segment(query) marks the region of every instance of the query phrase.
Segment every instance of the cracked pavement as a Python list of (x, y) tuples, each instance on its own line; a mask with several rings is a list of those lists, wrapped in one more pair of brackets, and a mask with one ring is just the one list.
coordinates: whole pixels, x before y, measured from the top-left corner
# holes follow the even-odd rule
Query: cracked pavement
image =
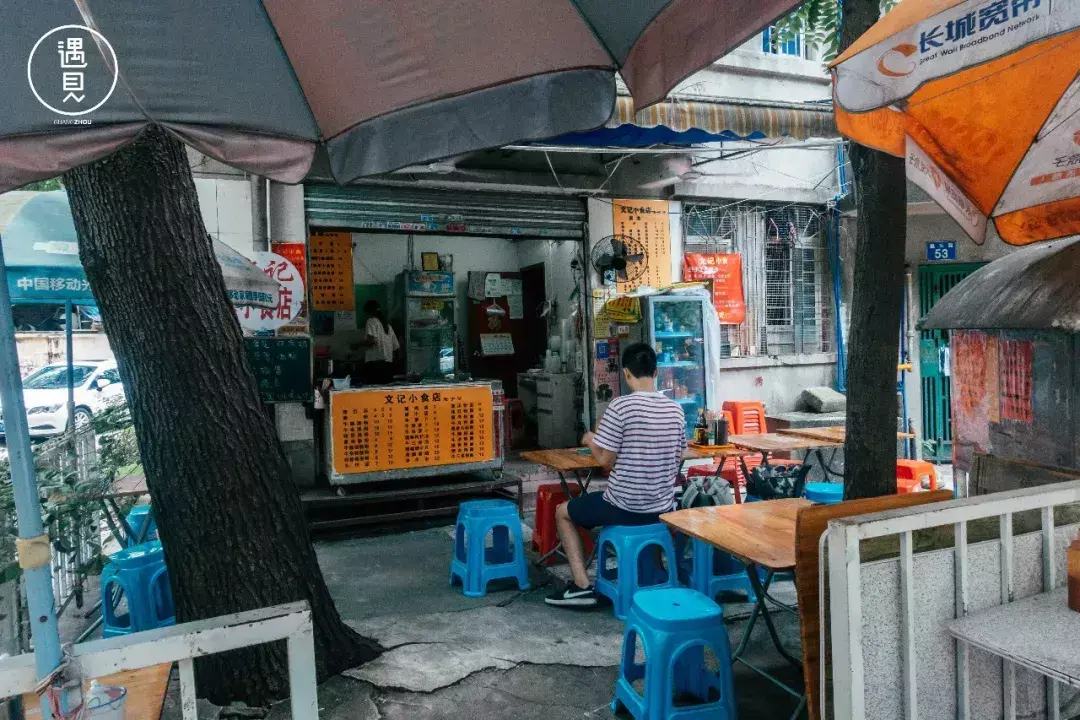
[[(608, 708), (616, 678), (624, 626), (606, 606), (590, 611), (557, 610), (542, 603), (556, 581), (547, 570), (531, 569), (532, 589), (520, 593), (514, 583), (490, 591), (484, 598), (470, 599), (448, 584), (451, 543), (445, 527), (398, 534), (320, 542), (316, 546), (319, 562), (344, 621), (388, 649), (377, 660), (325, 682), (319, 689), (320, 717), (326, 720), (432, 720), (467, 717), (482, 720), (545, 720), (613, 718)], [(743, 666), (735, 666), (738, 711), (743, 720), (790, 716), (795, 701)], [(758, 642), (752, 643), (749, 660), (798, 685), (798, 676), (776, 655), (762, 629)], [(733, 648), (740, 638), (748, 605), (742, 603), (724, 605)], [(787, 647), (798, 648), (798, 623), (784, 612), (773, 614)], [(269, 720), (289, 719), (287, 702), (272, 708)], [(780, 600), (793, 600), (778, 589)]]

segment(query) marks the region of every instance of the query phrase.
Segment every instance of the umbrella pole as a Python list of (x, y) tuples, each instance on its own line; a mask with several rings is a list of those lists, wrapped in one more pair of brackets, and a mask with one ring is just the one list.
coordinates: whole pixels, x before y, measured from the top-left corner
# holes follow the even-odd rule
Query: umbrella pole
[(67, 370), (67, 415), (68, 421), (74, 431), (75, 429), (75, 417), (73, 359), (73, 313), (72, 302), (69, 300), (65, 302), (65, 312), (66, 318), (65, 323), (66, 333), (65, 331)]
[[(12, 482), (18, 523), (19, 563), (23, 570), (30, 616), (37, 677), (44, 680), (60, 665), (61, 650), (54, 604), (49, 544), (43, 526), (20, 374), (11, 301), (2, 247), (0, 247), (0, 401), (2, 405)], [(44, 718), (52, 717), (43, 695), (42, 713)]]

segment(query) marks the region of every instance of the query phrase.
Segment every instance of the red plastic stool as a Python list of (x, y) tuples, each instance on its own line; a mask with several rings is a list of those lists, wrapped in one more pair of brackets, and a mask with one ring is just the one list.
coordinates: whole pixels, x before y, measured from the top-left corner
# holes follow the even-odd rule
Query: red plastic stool
[(909, 493), (918, 491), (922, 489), (922, 481), (924, 477), (929, 477), (929, 490), (937, 490), (936, 469), (931, 462), (903, 459), (898, 459), (896, 472), (898, 493)]
[(722, 406), (723, 410), (731, 413), (730, 421), (733, 434), (763, 434), (768, 432), (763, 403), (755, 401), (725, 401)]
[[(554, 564), (557, 553), (553, 552), (559, 545), (559, 541), (555, 517), (556, 508), (568, 499), (560, 484), (554, 483), (542, 485), (538, 487), (532, 544), (532, 548), (542, 555), (544, 564)], [(592, 535), (586, 529), (580, 529), (586, 556), (591, 555), (593, 546)], [(570, 486), (571, 494), (576, 497), (580, 494), (580, 487)]]

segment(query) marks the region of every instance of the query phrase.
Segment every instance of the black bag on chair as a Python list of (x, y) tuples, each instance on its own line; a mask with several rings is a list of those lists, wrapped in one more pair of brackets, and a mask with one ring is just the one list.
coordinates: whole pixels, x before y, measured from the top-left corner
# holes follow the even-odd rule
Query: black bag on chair
[(797, 498), (803, 495), (805, 481), (811, 468), (807, 463), (797, 465), (762, 465), (752, 469), (746, 485), (746, 492), (763, 500), (770, 500), (784, 498)]

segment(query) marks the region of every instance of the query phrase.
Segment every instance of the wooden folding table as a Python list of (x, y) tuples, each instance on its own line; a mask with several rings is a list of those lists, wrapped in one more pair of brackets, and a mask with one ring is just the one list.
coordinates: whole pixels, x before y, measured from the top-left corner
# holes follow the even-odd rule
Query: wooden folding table
[[(731, 554), (744, 563), (757, 600), (739, 645), (732, 656), (732, 662), (740, 662), (798, 699), (800, 703), (793, 717), (799, 716), (806, 701), (805, 693), (792, 688), (771, 674), (747, 661), (744, 656), (753, 630), (759, 617), (764, 621), (775, 648), (784, 659), (801, 671), (802, 663), (784, 649), (770, 614), (767, 599), (786, 610), (793, 609), (767, 596), (774, 575), (778, 572), (793, 570), (796, 564), (796, 518), (800, 509), (812, 505), (809, 501), (800, 498), (774, 500), (732, 505), (691, 508), (661, 515), (661, 521), (681, 532)], [(764, 571), (764, 579), (759, 574), (759, 568)]]

